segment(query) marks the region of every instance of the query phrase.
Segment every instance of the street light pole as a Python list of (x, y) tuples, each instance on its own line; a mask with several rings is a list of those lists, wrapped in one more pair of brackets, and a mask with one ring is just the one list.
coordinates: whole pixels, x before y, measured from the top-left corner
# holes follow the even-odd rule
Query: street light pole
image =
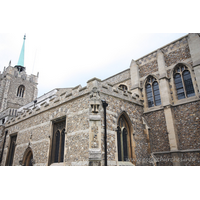
[(107, 131), (106, 116), (106, 108), (108, 105), (105, 100), (102, 100), (102, 104), (104, 109), (104, 132), (105, 130), (104, 135), (104, 139), (105, 153), (105, 166), (107, 166)]

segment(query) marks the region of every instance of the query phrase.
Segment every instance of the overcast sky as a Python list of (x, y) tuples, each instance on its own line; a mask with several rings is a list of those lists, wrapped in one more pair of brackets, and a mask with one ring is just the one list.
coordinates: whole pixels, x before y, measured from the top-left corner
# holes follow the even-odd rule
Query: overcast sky
[[(4, 66), (8, 66), (9, 61), (12, 60), (12, 66), (16, 65), (18, 61), (23, 41), (23, 37), (26, 32), (27, 37), (25, 47), (25, 66), (28, 74), (32, 73), (36, 75), (39, 71), (39, 96), (55, 88), (74, 87), (80, 84), (84, 87), (89, 79), (96, 77), (102, 80), (119, 72), (129, 68), (132, 59), (135, 60), (157, 49), (174, 40), (187, 34), (185, 27), (187, 20), (183, 16), (178, 23), (178, 27), (184, 27), (184, 29), (177, 28), (177, 21), (170, 16), (166, 16), (161, 9), (156, 14), (153, 9), (149, 10), (150, 3), (146, 0), (136, 4), (130, 1), (102, 1), (98, 3), (95, 1), (37, 1), (37, 0), (27, 3), (27, 1), (13, 1), (7, 0), (1, 7), (1, 11), (0, 15), (2, 22), (0, 37), (0, 71), (3, 71)], [(172, 12), (176, 12), (176, 7), (164, 6)], [(169, 20), (173, 20), (173, 23), (168, 24)]]

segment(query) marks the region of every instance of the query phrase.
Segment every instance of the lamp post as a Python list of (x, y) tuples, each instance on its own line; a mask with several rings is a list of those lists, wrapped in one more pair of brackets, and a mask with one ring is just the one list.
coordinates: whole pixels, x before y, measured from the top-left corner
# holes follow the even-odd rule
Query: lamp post
[(105, 100), (102, 100), (102, 104), (104, 109), (104, 139), (105, 153), (105, 166), (107, 166), (107, 131), (106, 116), (106, 108), (108, 105)]

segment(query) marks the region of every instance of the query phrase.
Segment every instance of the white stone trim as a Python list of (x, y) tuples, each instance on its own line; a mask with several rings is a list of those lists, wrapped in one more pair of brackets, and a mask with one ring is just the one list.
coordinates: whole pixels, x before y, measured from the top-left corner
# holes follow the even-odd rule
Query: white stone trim
[(17, 133), (23, 133), (21, 132), (29, 131), (33, 129), (47, 125), (50, 125), (50, 121), (47, 122), (34, 126), (31, 127), (26, 129), (21, 130)]
[(76, 112), (73, 112), (67, 113), (67, 117), (69, 118), (79, 115), (83, 114), (88, 112), (89, 115), (89, 108)]
[(67, 136), (73, 136), (77, 134), (86, 133), (90, 134), (89, 133), (89, 129), (85, 129), (87, 130), (82, 130), (73, 132), (71, 133), (67, 133)]

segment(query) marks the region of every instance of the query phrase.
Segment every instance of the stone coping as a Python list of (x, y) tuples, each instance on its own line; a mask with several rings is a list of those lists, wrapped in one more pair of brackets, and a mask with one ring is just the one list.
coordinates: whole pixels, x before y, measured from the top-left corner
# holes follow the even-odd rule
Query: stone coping
[[(12, 119), (7, 121), (6, 126), (6, 128), (11, 126), (22, 121), (31, 117), (47, 111), (62, 105), (68, 102), (72, 101), (85, 95), (86, 95), (90, 94), (95, 86), (93, 86), (93, 88), (88, 87), (84, 87), (84, 90), (81, 90), (80, 85), (76, 87), (75, 87), (74, 91), (76, 91), (73, 95), (72, 93), (65, 95), (67, 96), (63, 95), (57, 97), (50, 101), (49, 102), (45, 101), (40, 104), (40, 108), (36, 109), (32, 109), (24, 110), (24, 112), (20, 114), (16, 117)], [(114, 89), (112, 84), (106, 84), (106, 87), (102, 84), (100, 79), (94, 78), (88, 81), (91, 82), (97, 80), (95, 81), (100, 81), (100, 85), (98, 86), (99, 92), (105, 94), (119, 98), (129, 102), (134, 103), (140, 106), (144, 106), (142, 100), (135, 94), (131, 94), (133, 93), (129, 91), (128, 90), (126, 94), (125, 92), (119, 89)]]
[(143, 56), (136, 60), (134, 61), (136, 62), (143, 58), (144, 58), (156, 52), (157, 52), (158, 49), (162, 49), (180, 40), (188, 36), (190, 34), (186, 34), (188, 35), (182, 36), (182, 37), (175, 40), (157, 49)]
[(87, 81), (87, 83), (91, 82), (95, 80), (99, 81), (100, 83), (101, 81), (101, 79), (99, 79), (95, 77)]

